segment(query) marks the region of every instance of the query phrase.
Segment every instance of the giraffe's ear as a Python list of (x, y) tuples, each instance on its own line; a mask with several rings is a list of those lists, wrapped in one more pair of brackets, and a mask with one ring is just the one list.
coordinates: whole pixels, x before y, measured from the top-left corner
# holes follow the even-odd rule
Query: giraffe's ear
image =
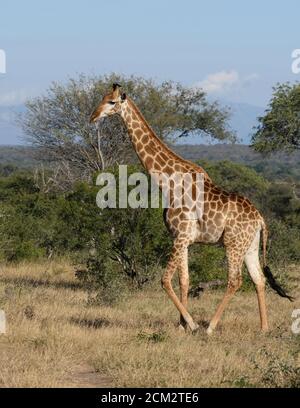
[(124, 93), (123, 92), (121, 96), (121, 100), (123, 103), (126, 99), (126, 94)]

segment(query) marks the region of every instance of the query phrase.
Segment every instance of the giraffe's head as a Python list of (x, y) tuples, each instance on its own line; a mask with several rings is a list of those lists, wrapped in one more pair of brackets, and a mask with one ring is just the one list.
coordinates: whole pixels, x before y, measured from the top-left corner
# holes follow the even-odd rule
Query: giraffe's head
[(120, 93), (120, 89), (121, 85), (114, 83), (113, 85), (112, 92), (105, 95), (100, 103), (96, 109), (95, 109), (90, 118), (90, 122), (92, 123), (102, 118), (116, 114), (121, 112), (122, 103), (126, 100), (126, 95)]

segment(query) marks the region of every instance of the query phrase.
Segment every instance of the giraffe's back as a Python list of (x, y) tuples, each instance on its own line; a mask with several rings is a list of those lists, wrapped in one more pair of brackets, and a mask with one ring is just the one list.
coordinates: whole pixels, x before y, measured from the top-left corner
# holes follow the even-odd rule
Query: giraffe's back
[(229, 193), (214, 185), (210, 179), (206, 179), (204, 185), (204, 201), (201, 216), (197, 217), (186, 208), (178, 208), (174, 209), (170, 208), (165, 211), (165, 222), (172, 235), (176, 236), (180, 233), (188, 232), (191, 242), (214, 243), (218, 242), (226, 232), (226, 239), (236, 238), (240, 235), (251, 234), (255, 232), (261, 223), (262, 218), (259, 212), (253, 204), (246, 198), (240, 195), (233, 193)]

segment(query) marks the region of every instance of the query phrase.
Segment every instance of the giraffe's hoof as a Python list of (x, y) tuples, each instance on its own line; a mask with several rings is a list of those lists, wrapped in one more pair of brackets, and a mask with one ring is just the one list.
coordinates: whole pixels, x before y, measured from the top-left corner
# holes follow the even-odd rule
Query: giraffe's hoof
[(269, 332), (269, 327), (267, 326), (261, 328), (261, 333), (265, 334)]
[(177, 326), (177, 330), (181, 333), (185, 333), (186, 332), (186, 328), (183, 324), (179, 323)]
[(206, 331), (207, 335), (211, 336), (212, 335), (214, 331), (212, 327), (209, 326)]
[(199, 325), (194, 323), (192, 327), (191, 326), (191, 330), (192, 334), (196, 334), (199, 330), (200, 326)]

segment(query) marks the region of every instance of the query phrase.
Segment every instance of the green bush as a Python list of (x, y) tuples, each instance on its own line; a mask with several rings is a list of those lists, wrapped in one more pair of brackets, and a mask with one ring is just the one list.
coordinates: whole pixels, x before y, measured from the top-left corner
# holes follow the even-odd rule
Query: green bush
[(124, 275), (120, 271), (116, 264), (104, 256), (99, 256), (97, 257), (90, 257), (87, 261), (85, 270), (80, 270), (75, 273), (77, 277), (85, 286), (89, 293), (89, 304), (106, 305), (113, 305), (121, 300), (128, 291), (129, 287), (129, 283)]
[(273, 219), (268, 223), (269, 229), (269, 240), (268, 259), (276, 266), (284, 266), (292, 262), (300, 262), (300, 233), (299, 228), (289, 226), (282, 221)]
[(194, 245), (190, 247), (189, 256), (189, 263), (190, 279), (191, 285), (196, 285), (200, 282), (205, 282), (216, 279), (220, 279), (226, 281), (227, 273), (226, 263), (225, 256), (225, 251), (221, 246), (205, 245), (194, 244)]

